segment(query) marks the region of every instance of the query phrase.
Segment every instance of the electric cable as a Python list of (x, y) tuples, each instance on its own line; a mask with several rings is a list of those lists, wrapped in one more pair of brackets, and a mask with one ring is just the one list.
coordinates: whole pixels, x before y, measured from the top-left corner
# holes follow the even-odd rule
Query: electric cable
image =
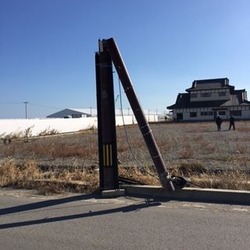
[[(133, 151), (129, 140), (128, 133), (126, 127), (124, 115), (123, 110), (123, 103), (121, 89), (121, 82), (119, 76), (118, 79), (118, 85), (119, 93), (116, 98), (115, 101), (115, 102), (119, 99), (121, 113), (123, 125), (126, 141), (128, 145), (129, 149), (129, 151), (134, 160), (136, 164), (139, 169), (144, 171), (149, 175), (155, 178), (159, 179), (159, 177), (158, 176), (151, 173), (143, 167), (137, 159)], [(175, 176), (171, 177), (173, 183), (176, 189), (181, 189), (187, 184), (188, 184), (200, 187), (199, 185), (187, 180), (183, 177), (177, 176)]]
[(145, 169), (145, 167), (143, 167), (137, 159), (134, 153), (133, 152), (128, 136), (128, 133), (126, 127), (124, 115), (123, 110), (123, 105), (121, 89), (121, 84), (119, 76), (118, 79), (118, 85), (119, 93), (116, 99), (119, 98), (120, 107), (122, 119), (123, 125), (126, 141), (128, 145), (130, 154), (131, 154), (136, 164), (140, 170), (143, 169), (146, 173), (155, 178), (158, 178), (158, 176), (154, 175)]

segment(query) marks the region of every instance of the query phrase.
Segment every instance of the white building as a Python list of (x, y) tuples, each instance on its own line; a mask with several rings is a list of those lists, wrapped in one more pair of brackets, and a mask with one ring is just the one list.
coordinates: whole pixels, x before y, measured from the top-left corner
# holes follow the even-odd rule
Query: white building
[[(92, 116), (91, 111), (91, 109), (87, 111), (86, 109), (71, 109), (67, 108), (62, 110), (47, 116), (47, 118), (75, 118), (88, 117)], [(88, 112), (90, 113), (87, 113)]]
[(176, 100), (176, 104), (166, 107), (173, 111), (173, 117), (175, 121), (202, 121), (214, 120), (217, 115), (220, 115), (222, 119), (229, 119), (230, 115), (232, 115), (237, 119), (241, 119), (243, 120), (250, 119), (250, 103), (247, 99), (247, 93), (245, 89), (239, 90), (235, 90), (235, 86), (229, 85), (229, 78), (220, 78), (216, 79), (197, 80), (193, 81), (191, 88), (186, 89), (186, 93), (179, 93)]
[[(92, 117), (96, 117), (97, 115), (97, 109), (93, 108), (85, 109), (75, 109), (67, 108), (47, 116), (47, 118), (73, 118)], [(130, 116), (133, 121), (136, 119), (131, 109), (125, 109), (123, 110), (119, 109), (115, 109), (116, 120), (118, 117), (125, 116)], [(158, 122), (158, 114), (153, 113), (148, 110), (144, 110), (144, 114), (148, 122)]]

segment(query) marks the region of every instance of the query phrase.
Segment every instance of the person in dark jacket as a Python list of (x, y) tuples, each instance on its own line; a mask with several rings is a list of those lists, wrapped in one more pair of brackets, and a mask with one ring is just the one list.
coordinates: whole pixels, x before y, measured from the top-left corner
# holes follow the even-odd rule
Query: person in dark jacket
[(234, 115), (231, 115), (229, 120), (230, 126), (229, 124), (229, 129), (230, 131), (232, 126), (234, 131), (235, 129), (235, 120), (233, 116)]
[(218, 115), (216, 119), (217, 129), (219, 132), (221, 129), (222, 120), (220, 116)]

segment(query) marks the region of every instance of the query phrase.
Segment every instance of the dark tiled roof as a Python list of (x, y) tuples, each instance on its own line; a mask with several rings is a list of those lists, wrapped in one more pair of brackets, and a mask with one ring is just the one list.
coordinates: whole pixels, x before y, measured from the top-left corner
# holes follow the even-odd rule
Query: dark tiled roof
[(178, 95), (177, 99), (175, 104), (167, 107), (167, 109), (172, 109), (189, 108), (208, 107), (221, 107), (234, 106), (244, 104), (250, 105), (250, 102), (246, 100), (242, 100), (242, 91), (236, 91), (236, 93), (235, 95), (231, 95), (229, 100), (206, 101), (202, 101), (190, 102), (190, 97), (189, 93), (183, 93)]
[[(229, 79), (227, 78), (219, 78), (215, 79), (211, 79), (197, 80), (193, 81), (192, 86), (191, 88), (185, 90), (189, 93), (179, 93), (177, 97), (176, 102), (175, 104), (167, 107), (167, 109), (193, 108), (206, 107), (211, 107), (215, 108), (233, 106), (245, 105), (249, 105), (250, 103), (247, 99), (247, 94), (245, 90), (246, 89), (236, 90), (235, 91), (235, 87), (231, 85), (229, 85)], [(196, 101), (190, 102), (190, 91), (193, 90), (205, 90), (220, 89), (224, 89), (226, 88), (230, 90), (230, 99), (228, 100), (206, 101)]]
[(197, 80), (193, 81), (192, 86), (192, 87), (185, 90), (188, 92), (192, 90), (212, 89), (225, 88), (230, 88), (234, 87), (229, 85), (229, 79), (227, 78), (217, 78), (215, 79), (211, 79)]
[(221, 106), (226, 102), (225, 100), (219, 101), (202, 101), (190, 102), (189, 94), (185, 94), (187, 93), (183, 94), (179, 94), (178, 96), (175, 104), (167, 107), (167, 109), (174, 109), (187, 108), (191, 108), (208, 107), (217, 107)]

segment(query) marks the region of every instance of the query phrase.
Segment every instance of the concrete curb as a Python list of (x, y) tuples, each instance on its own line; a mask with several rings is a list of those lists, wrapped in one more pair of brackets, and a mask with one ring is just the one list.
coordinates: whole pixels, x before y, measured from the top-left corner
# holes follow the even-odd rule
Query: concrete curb
[(126, 195), (125, 194), (125, 189), (116, 189), (114, 190), (103, 190), (101, 193), (102, 198), (116, 198), (122, 196)]
[(250, 191), (225, 190), (219, 189), (207, 189), (189, 188), (185, 188), (181, 190), (177, 190), (173, 192), (168, 191), (159, 186), (130, 185), (122, 185), (121, 188), (125, 189), (125, 193), (126, 195), (142, 197), (154, 198), (168, 200), (174, 200), (185, 201), (217, 203), (228, 204), (250, 205)]

